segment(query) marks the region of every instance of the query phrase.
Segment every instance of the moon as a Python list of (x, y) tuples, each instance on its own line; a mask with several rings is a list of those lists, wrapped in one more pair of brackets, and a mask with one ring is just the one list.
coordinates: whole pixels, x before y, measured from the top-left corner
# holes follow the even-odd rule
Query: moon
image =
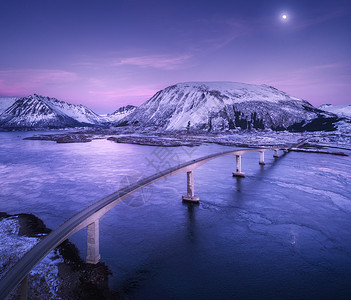
[(288, 15), (286, 13), (282, 13), (284, 14), (281, 14), (281, 19), (283, 22), (287, 22), (288, 20)]

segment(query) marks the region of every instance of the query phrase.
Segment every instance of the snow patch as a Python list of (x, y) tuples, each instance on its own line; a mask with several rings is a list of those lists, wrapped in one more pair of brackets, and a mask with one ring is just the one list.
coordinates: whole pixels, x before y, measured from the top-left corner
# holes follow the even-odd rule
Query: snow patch
[(351, 104), (347, 105), (336, 105), (336, 106), (329, 104), (325, 104), (318, 107), (319, 109), (333, 113), (341, 117), (346, 117), (351, 118)]
[[(39, 242), (39, 238), (23, 236), (18, 236), (19, 228), (19, 223), (16, 217), (11, 217), (0, 220), (0, 278), (6, 276), (6, 272), (27, 252)], [(43, 280), (51, 295), (50, 299), (60, 299), (57, 295), (59, 283), (58, 274), (58, 264), (64, 262), (63, 258), (53, 249), (29, 274), (29, 281), (34, 290), (41, 290), (43, 286)]]

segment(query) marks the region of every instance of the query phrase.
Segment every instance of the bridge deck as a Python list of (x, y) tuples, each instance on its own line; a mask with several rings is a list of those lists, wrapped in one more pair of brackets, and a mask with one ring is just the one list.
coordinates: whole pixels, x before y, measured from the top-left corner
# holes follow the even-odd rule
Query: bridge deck
[(209, 155), (183, 163), (147, 177), (119, 190), (112, 194), (102, 199), (86, 208), (72, 217), (44, 238), (22, 257), (5, 275), (0, 281), (0, 299), (4, 299), (27, 275), (47, 254), (76, 232), (82, 229), (97, 220), (117, 204), (130, 195), (146, 186), (164, 178), (185, 172), (192, 171), (210, 160), (227, 155), (242, 155), (248, 152), (273, 150), (277, 149), (281, 150), (299, 147), (305, 142), (302, 142), (297, 145), (288, 147), (274, 148), (266, 148), (242, 149), (222, 152)]

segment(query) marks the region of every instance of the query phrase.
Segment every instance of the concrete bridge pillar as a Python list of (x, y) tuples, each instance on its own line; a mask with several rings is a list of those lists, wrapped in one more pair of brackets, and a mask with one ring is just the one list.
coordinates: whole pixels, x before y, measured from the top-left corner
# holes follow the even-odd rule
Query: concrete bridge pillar
[(199, 200), (199, 196), (195, 196), (194, 191), (194, 176), (193, 171), (189, 171), (188, 173), (187, 171), (187, 194), (186, 196), (182, 196), (182, 199), (185, 201), (194, 202), (198, 202)]
[(99, 242), (99, 219), (96, 220), (96, 221), (92, 223), (87, 226), (87, 255), (86, 262), (90, 264), (96, 264), (100, 261)]
[(236, 177), (245, 177), (245, 173), (241, 172), (241, 155), (236, 155), (236, 172), (233, 172), (233, 176)]
[(278, 152), (278, 150), (276, 149), (274, 149), (274, 153), (273, 156), (274, 158), (278, 158), (279, 157)]
[(265, 165), (264, 156), (264, 151), (260, 151), (260, 157), (259, 164), (261, 165)]

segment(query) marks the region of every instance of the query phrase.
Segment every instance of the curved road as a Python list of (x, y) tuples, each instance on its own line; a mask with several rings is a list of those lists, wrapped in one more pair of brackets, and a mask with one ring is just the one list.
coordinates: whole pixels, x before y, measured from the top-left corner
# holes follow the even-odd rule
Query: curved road
[[(140, 180), (106, 197), (86, 208), (72, 217), (43, 239), (24, 255), (5, 275), (0, 281), (0, 299), (4, 299), (48, 253), (76, 232), (82, 229), (95, 221), (128, 196), (146, 186), (161, 179), (181, 173), (191, 171), (197, 168), (203, 164), (211, 160), (222, 156), (231, 155), (242, 155), (248, 152), (257, 151), (289, 149), (293, 147), (281, 148), (263, 148), (247, 149), (231, 151), (227, 151), (209, 155), (190, 161), (181, 164), (170, 168)], [(302, 143), (293, 146), (298, 148)]]

